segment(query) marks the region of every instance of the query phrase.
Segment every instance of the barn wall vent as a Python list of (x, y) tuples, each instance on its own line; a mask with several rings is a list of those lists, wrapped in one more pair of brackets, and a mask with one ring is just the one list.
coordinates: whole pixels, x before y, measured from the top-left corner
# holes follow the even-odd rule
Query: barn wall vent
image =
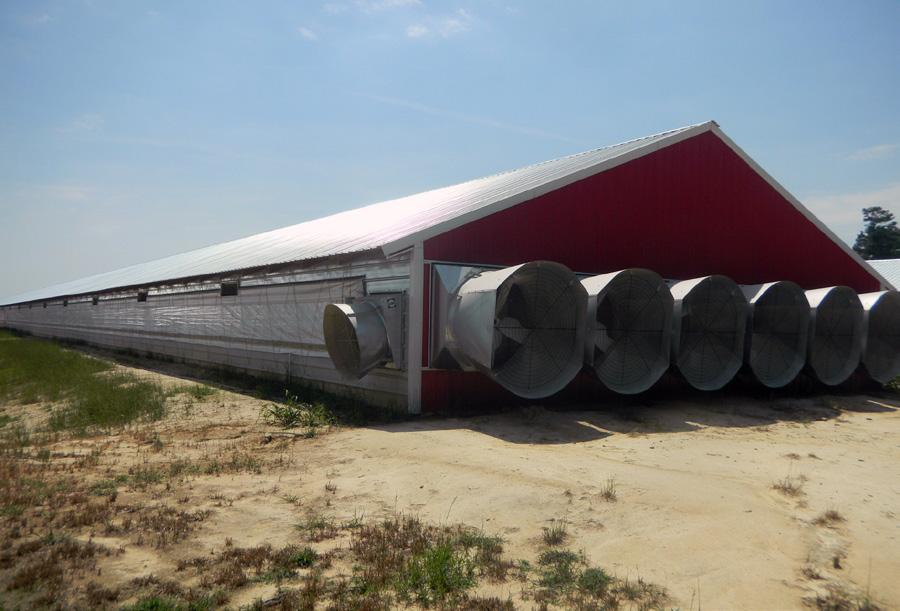
[(864, 311), (865, 332), (863, 336), (862, 362), (869, 375), (878, 382), (886, 384), (900, 374), (900, 294), (896, 291), (883, 291), (858, 295)]
[(449, 351), (460, 364), (478, 369), (515, 394), (525, 398), (542, 398), (556, 393), (569, 383), (582, 367), (587, 294), (573, 272), (563, 265), (546, 261), (538, 261), (498, 270), (479, 273), (463, 282), (450, 305), (449, 322), (446, 335)]
[(587, 293), (587, 319), (584, 359), (605, 386), (618, 393), (635, 394), (649, 389), (668, 368), (670, 361), (673, 298), (665, 281), (655, 272), (644, 269), (627, 269), (617, 272), (586, 278), (581, 281)]
[(678, 370), (691, 385), (700, 390), (718, 390), (729, 382), (739, 370), (743, 362), (743, 349), (747, 318), (747, 303), (739, 287), (729, 278), (718, 274), (689, 280), (671, 282), (670, 289), (674, 298), (672, 356)]
[(809, 304), (802, 288), (793, 282), (779, 281), (758, 285), (742, 286), (742, 290), (750, 306), (745, 352), (745, 360), (758, 381), (769, 388), (780, 388), (791, 382), (802, 369), (806, 361), (810, 311)]
[(862, 349), (864, 314), (863, 307), (858, 296), (851, 288), (844, 286), (835, 286), (807, 291), (806, 296), (810, 305), (810, 326), (808, 350), (808, 365), (817, 379), (827, 385), (837, 385), (845, 381), (853, 372), (859, 364)]

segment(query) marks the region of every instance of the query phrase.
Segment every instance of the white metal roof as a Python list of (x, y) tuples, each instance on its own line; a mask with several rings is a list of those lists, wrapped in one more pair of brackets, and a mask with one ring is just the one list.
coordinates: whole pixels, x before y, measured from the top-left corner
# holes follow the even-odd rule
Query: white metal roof
[(0, 305), (97, 292), (128, 286), (148, 285), (183, 279), (377, 249), (388, 255), (395, 254), (419, 242), (485, 216), (515, 205), (704, 132), (712, 131), (734, 150), (808, 218), (862, 264), (862, 260), (727, 137), (713, 120), (601, 148), (450, 186), (375, 204), (295, 225), (32, 291), (4, 299)]
[(891, 287), (895, 289), (900, 286), (900, 259), (885, 259), (883, 260), (870, 260), (866, 262), (879, 274), (890, 283)]
[(295, 225), (32, 291), (4, 299), (3, 303), (16, 303), (102, 291), (126, 286), (145, 285), (184, 278), (226, 273), (239, 270), (382, 248), (387, 255), (395, 253), (424, 238), (422, 233), (433, 229), (438, 233), (445, 224), (481, 211), (485, 214), (519, 203), (560, 186), (559, 181), (575, 175), (590, 175), (612, 166), (609, 162), (642, 155), (708, 129), (711, 124), (706, 123), (678, 129), (598, 149), (455, 185), (378, 203)]

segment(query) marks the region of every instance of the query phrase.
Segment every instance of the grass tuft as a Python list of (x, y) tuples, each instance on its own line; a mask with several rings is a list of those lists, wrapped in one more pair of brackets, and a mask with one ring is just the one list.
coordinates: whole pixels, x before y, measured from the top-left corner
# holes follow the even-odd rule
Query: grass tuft
[(813, 523), (820, 526), (832, 526), (838, 523), (845, 521), (845, 517), (836, 509), (831, 508), (827, 510), (814, 519)]
[(475, 585), (475, 563), (465, 552), (454, 548), (448, 541), (425, 549), (411, 558), (398, 577), (396, 587), (401, 600), (412, 600), (424, 606), (440, 603), (455, 595), (461, 593)]
[(786, 477), (775, 482), (772, 487), (776, 490), (787, 496), (795, 497), (801, 495), (803, 492), (803, 484), (801, 480), (787, 475)]
[(289, 391), (285, 389), (283, 402), (273, 403), (262, 408), (261, 413), (263, 420), (269, 424), (286, 429), (304, 427), (315, 432), (317, 428), (328, 426), (335, 420), (323, 402), (305, 402), (295, 395), (291, 395)]
[(616, 502), (618, 498), (617, 493), (617, 485), (614, 478), (610, 476), (605, 483), (600, 493), (601, 498), (608, 502)]
[(564, 518), (557, 520), (551, 520), (550, 526), (542, 528), (543, 533), (542, 538), (545, 545), (550, 546), (557, 546), (562, 544), (568, 539), (567, 522)]

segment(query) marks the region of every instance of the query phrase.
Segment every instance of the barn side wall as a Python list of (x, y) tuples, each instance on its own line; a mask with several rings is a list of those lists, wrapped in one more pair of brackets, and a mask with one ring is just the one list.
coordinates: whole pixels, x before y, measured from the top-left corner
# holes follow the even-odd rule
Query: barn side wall
[(0, 325), (42, 337), (79, 341), (109, 349), (130, 351), (212, 367), (221, 367), (265, 377), (315, 383), (332, 391), (359, 396), (376, 404), (405, 408), (407, 387), (405, 372), (391, 367), (377, 369), (359, 381), (347, 381), (339, 376), (327, 354), (322, 333), (323, 310), (328, 303), (352, 301), (370, 293), (407, 291), (409, 284), (409, 259), (397, 258), (389, 260), (358, 260), (338, 265), (326, 263), (312, 267), (284, 270), (275, 275), (242, 278), (238, 295), (221, 297), (219, 283), (150, 288), (146, 302), (138, 302), (134, 291), (127, 294), (101, 294), (95, 305), (91, 296), (62, 300), (0, 308)]
[[(671, 279), (685, 279), (712, 274), (724, 274), (745, 285), (777, 280), (792, 280), (807, 289), (845, 284), (860, 292), (880, 290), (880, 282), (809, 220), (715, 134), (707, 132), (424, 241), (426, 269), (431, 261), (508, 266), (532, 260), (554, 260), (582, 273), (605, 273), (629, 267), (646, 267)], [(497, 385), (475, 372), (451, 372), (425, 369), (422, 375), (423, 411), (439, 411), (487, 397), (500, 402), (509, 398)], [(423, 355), (429, 355), (429, 333), (423, 333)], [(493, 386), (493, 395), (484, 387)]]

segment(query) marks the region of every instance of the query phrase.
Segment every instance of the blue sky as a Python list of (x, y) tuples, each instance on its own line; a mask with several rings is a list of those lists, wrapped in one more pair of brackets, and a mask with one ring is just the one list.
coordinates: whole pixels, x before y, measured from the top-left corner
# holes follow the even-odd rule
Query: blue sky
[(7, 295), (322, 216), (326, 214), (713, 118), (734, 140), (847, 241), (858, 231), (861, 206), (879, 204), (900, 213), (900, 3), (895, 1), (651, 2), (564, 2), (384, 0), (328, 0), (316, 2), (149, 2), (100, 0), (5, 2), (0, 10), (0, 294)]

